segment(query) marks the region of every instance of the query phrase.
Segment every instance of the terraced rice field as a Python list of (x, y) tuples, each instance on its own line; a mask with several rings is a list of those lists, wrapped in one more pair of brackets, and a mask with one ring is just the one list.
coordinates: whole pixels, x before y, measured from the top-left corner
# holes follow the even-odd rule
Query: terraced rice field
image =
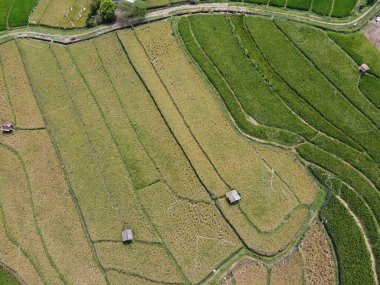
[[(374, 58), (367, 59), (369, 66), (375, 65), (379, 56), (366, 42), (356, 51), (350, 42), (363, 40), (322, 31), (308, 26), (263, 18), (222, 15), (197, 15), (145, 25), (129, 30), (123, 30), (71, 45), (61, 45), (28, 39), (20, 39), (0, 45), (0, 119), (13, 121), (16, 130), (10, 135), (0, 134), (0, 262), (16, 272), (17, 279), (30, 284), (333, 284), (337, 280), (344, 284), (374, 284), (380, 268), (379, 225), (379, 139), (380, 113), (376, 104), (378, 77), (376, 67), (368, 74), (360, 76), (356, 68), (369, 49)], [(224, 194), (234, 188), (243, 196), (239, 204), (229, 205)], [(133, 244), (121, 244), (121, 231), (127, 228), (133, 229)]]
[[(289, 145), (309, 167), (313, 174), (330, 193), (321, 215), (334, 245), (339, 265), (339, 280), (350, 285), (362, 280), (371, 285), (379, 272), (378, 240), (379, 236), (379, 172), (378, 161), (380, 113), (376, 104), (378, 75), (376, 62), (380, 59), (379, 52), (359, 35), (347, 36), (325, 32), (311, 27), (282, 21), (251, 17), (231, 16), (191, 16), (179, 20), (178, 28), (183, 42), (190, 54), (221, 96), (239, 128), (249, 135), (284, 145)], [(293, 138), (287, 132), (273, 137), (255, 130), (256, 125), (284, 130), (293, 133)], [(375, 69), (368, 74), (360, 77), (357, 68), (366, 59)], [(346, 237), (347, 228), (356, 233), (355, 239)], [(360, 261), (353, 266), (361, 270), (349, 269), (354, 259)], [(359, 43), (360, 49), (354, 48), (354, 42)], [(263, 111), (270, 107), (274, 112)], [(295, 139), (297, 134), (302, 137)]]
[(87, 8), (88, 10), (91, 0), (40, 0), (34, 10), (29, 19), (29, 24), (36, 25), (40, 25), (52, 27), (57, 27), (67, 29), (81, 28), (86, 26)]

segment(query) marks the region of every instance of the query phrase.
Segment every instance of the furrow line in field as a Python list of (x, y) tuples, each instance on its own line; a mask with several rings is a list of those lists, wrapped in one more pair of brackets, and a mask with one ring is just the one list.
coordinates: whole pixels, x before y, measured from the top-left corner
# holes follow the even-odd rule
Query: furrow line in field
[(0, 146), (5, 148), (16, 156), (19, 161), (23, 173), (26, 181), (29, 194), (29, 201), (33, 214), (33, 218), (36, 230), (38, 235), (44, 252), (49, 262), (52, 267), (56, 272), (58, 274), (59, 278), (63, 283), (67, 285), (68, 283), (65, 276), (61, 272), (58, 267), (55, 263), (49, 251), (45, 242), (43, 234), (39, 224), (37, 216), (38, 216), (36, 208), (33, 197), (33, 191), (29, 176), (26, 168), (25, 163), (22, 157), (18, 151), (11, 147), (0, 142)]
[[(373, 221), (378, 232), (380, 232), (380, 224), (378, 220), (377, 220), (373, 210), (368, 204), (368, 200), (357, 192), (352, 186), (333, 173), (329, 170), (324, 168), (324, 167), (311, 162), (306, 161), (308, 164), (318, 169), (320, 169), (327, 173), (333, 177), (334, 177), (341, 183), (348, 188), (357, 195), (367, 209), (370, 213)], [(338, 196), (342, 195), (339, 193), (334, 193), (337, 197)], [(377, 242), (375, 243), (380, 242), (380, 235), (378, 238), (379, 241), (375, 241)], [(332, 191), (335, 189), (328, 189)], [(301, 156), (300, 159), (304, 160)], [(317, 176), (316, 179), (318, 180)]]
[(371, 266), (376, 284), (378, 284), (378, 278), (376, 270), (376, 263), (373, 251), (369, 240), (367, 236), (364, 228), (361, 222), (358, 218), (353, 212), (350, 208), (349, 206), (341, 197), (337, 196), (336, 197), (344, 206), (348, 211), (359, 227), (363, 235), (366, 246), (368, 251), (370, 255), (371, 263), (372, 266)]
[(62, 156), (60, 152), (59, 142), (54, 139), (51, 128), (47, 122), (46, 115), (42, 107), (37, 95), (37, 91), (33, 85), (30, 78), (29, 71), (26, 65), (25, 60), (17, 41), (16, 40), (16, 45), (22, 58), (22, 62), (28, 78), (31, 88), (32, 86), (33, 95), (37, 103), (39, 109), (41, 113), (52, 144), (53, 144), (58, 160), (62, 169), (64, 173), (64, 177), (67, 184), (70, 195), (74, 202), (76, 206), (82, 227), (84, 233), (88, 244), (91, 249), (94, 259), (96, 263), (100, 269), (104, 277), (107, 284), (110, 285), (109, 281), (104, 269), (99, 260), (96, 250), (94, 246), (91, 238), (83, 211), (80, 206), (78, 198), (75, 193), (72, 187), (71, 181), (69, 177), (68, 171)]
[(6, 28), (9, 29), (9, 18), (11, 11), (13, 7), (13, 5), (16, 0), (12, 0), (12, 2), (10, 6), (9, 7), (6, 18)]
[[(338, 86), (322, 71), (306, 53), (300, 48), (298, 44), (292, 41), (284, 31), (277, 23), (278, 22), (274, 21), (273, 22), (276, 27), (287, 39), (304, 57), (329, 83), (329, 84), (337, 90), (338, 90), (341, 95), (349, 102), (352, 107), (360, 112), (363, 116), (367, 118), (368, 122), (369, 120), (373, 126), (374, 127), (380, 132), (380, 128), (376, 122), (363, 110), (354, 103), (345, 93), (342, 89)], [(372, 103), (371, 101), (367, 100), (365, 100), (373, 106), (371, 107), (375, 107)], [(366, 99), (365, 95), (363, 98)]]
[(5, 71), (2, 59), (1, 60), (1, 55), (0, 58), (0, 72), (2, 75), (2, 79), (4, 83), (5, 87), (6, 98), (10, 108), (11, 108), (11, 111), (15, 126), (16, 124), (17, 126), (17, 119), (13, 104), (10, 96), (8, 87), (7, 82), (5, 76)]
[[(45, 285), (49, 284), (44, 274), (41, 270), (37, 265), (32, 256), (30, 256), (20, 244), (20, 242), (18, 242), (16, 238), (14, 238), (10, 232), (3, 207), (1, 200), (0, 201), (0, 210), (2, 218), (2, 222), (7, 239), (18, 249), (16, 250), (20, 250), (23, 255), (30, 263), (41, 279), (41, 280)], [(9, 150), (7, 145), (0, 144), (0, 147), (3, 147)]]
[(2, 269), (10, 274), (22, 285), (28, 285), (24, 280), (18, 273), (17, 271), (11, 268), (2, 262), (0, 260), (0, 269)]
[[(291, 218), (297, 210), (302, 209), (307, 209), (307, 205), (303, 204), (299, 204), (290, 210), (289, 212), (281, 222), (273, 228), (269, 230), (260, 230), (248, 217), (248, 216), (243, 209), (242, 210), (240, 205), (238, 205), (238, 206), (243, 215), (248, 222), (254, 229), (257, 232), (264, 235), (269, 234), (271, 234), (277, 231), (281, 228), (285, 226), (286, 224)], [(308, 218), (307, 216), (305, 219)]]
[[(73, 98), (71, 93), (68, 88), (67, 83), (67, 79), (63, 71), (62, 67), (57, 59), (55, 54), (50, 45), (49, 44), (49, 49), (55, 59), (62, 77), (63, 77), (65, 84), (67, 93), (70, 100), (72, 106), (79, 120), (81, 126), (82, 132), (84, 136), (86, 141), (90, 147), (92, 155), (92, 158), (96, 165), (102, 181), (103, 186), (102, 189), (104, 189), (112, 206), (113, 210), (123, 226), (125, 225), (125, 219), (124, 219), (117, 202), (114, 198), (113, 194), (112, 194), (109, 186), (104, 175), (104, 170), (99, 160), (97, 152), (91, 139), (86, 127), (84, 120), (78, 107)], [(71, 61), (82, 78), (83, 80), (83, 77), (70, 52), (67, 48), (66, 51), (70, 57)]]
[(313, 144), (313, 146), (321, 151), (329, 154), (347, 166), (356, 173), (360, 175), (364, 180), (366, 180), (369, 185), (373, 188), (374, 192), (378, 196), (380, 197), (380, 192), (375, 190), (378, 189), (369, 178), (358, 169), (354, 166), (349, 163), (343, 159), (337, 156), (333, 153), (328, 152), (318, 146)]
[(163, 282), (158, 280), (154, 280), (150, 278), (146, 277), (142, 275), (126, 271), (127, 270), (112, 267), (108, 267), (107, 266), (106, 271), (113, 271), (130, 276), (136, 277), (143, 280), (153, 283), (157, 284), (170, 285), (180, 285), (184, 283), (177, 283)]

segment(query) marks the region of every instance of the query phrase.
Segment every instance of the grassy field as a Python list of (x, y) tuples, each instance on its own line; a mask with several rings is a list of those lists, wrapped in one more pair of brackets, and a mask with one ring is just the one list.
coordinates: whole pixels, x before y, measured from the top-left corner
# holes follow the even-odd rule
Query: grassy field
[(0, 4), (0, 31), (22, 26), (26, 26), (28, 23), (28, 19), (31, 12), (34, 7), (37, 3), (37, 0), (3, 0)]
[[(351, 246), (340, 231), (338, 220), (330, 222), (329, 228), (336, 250), (341, 252), (338, 256), (340, 275), (340, 280), (345, 280), (365, 278), (371, 285), (373, 281), (372, 267), (379, 271), (378, 237), (379, 181), (379, 172), (377, 151), (379, 138), (380, 114), (377, 104), (377, 61), (380, 57), (378, 52), (359, 35), (328, 34), (318, 29), (282, 21), (274, 21), (252, 17), (228, 16), (190, 16), (179, 21), (179, 32), (187, 49), (228, 106), (230, 102), (225, 99), (225, 91), (219, 87), (223, 82), (239, 103), (234, 107), (229, 109), (237, 124), (243, 131), (256, 137), (255, 132), (249, 132), (244, 122), (234, 110), (240, 107), (247, 116), (254, 116), (255, 121), (249, 123), (285, 129), (302, 137), (304, 142), (296, 145), (294, 149), (304, 161), (313, 165), (311, 169), (316, 178), (324, 184), (328, 190), (340, 196), (363, 227), (365, 236), (370, 240), (370, 249), (364, 244), (363, 233), (355, 228), (356, 222), (352, 216), (346, 215), (347, 220), (358, 237), (350, 242), (356, 244)], [(350, 254), (360, 256), (374, 256), (374, 264), (362, 261), (362, 270), (349, 273), (343, 269), (350, 262), (345, 246), (352, 248)], [(369, 75), (360, 76), (357, 69), (364, 57), (368, 64), (375, 66)], [(337, 216), (335, 210), (344, 212), (338, 202), (325, 208), (326, 216)], [(285, 145), (289, 144), (288, 136), (281, 134), (274, 141)], [(267, 112), (264, 119), (259, 113), (270, 106), (278, 112)], [(254, 89), (248, 87), (251, 82), (259, 82)], [(281, 122), (293, 122), (282, 127)], [(250, 95), (252, 99), (248, 100), (244, 92)], [(278, 101), (273, 101), (270, 92)], [(327, 172), (320, 172), (321, 168)]]
[(11, 275), (11, 274), (6, 271), (2, 269), (0, 269), (0, 282), (1, 284), (12, 285), (18, 285), (19, 283), (16, 278)]
[(77, 0), (73, 1), (69, 0), (40, 0), (37, 5), (29, 19), (29, 24), (36, 25), (41, 25), (61, 28), (68, 29), (81, 28), (86, 26), (87, 11), (92, 0)]

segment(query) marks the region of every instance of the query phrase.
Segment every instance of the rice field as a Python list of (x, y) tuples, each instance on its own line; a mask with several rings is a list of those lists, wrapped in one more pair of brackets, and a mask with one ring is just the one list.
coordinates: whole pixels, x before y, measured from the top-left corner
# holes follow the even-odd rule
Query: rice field
[(28, 22), (29, 15), (34, 7), (38, 1), (36, 0), (2, 0), (0, 4), (0, 31), (14, 28), (22, 26), (27, 26)]
[(77, 0), (73, 1), (69, 0), (40, 0), (34, 10), (29, 19), (29, 24), (34, 25), (39, 25), (67, 29), (82, 28), (86, 26), (87, 11), (92, 0)]
[[(339, 280), (343, 281), (364, 279), (371, 285), (374, 281), (374, 271), (379, 272), (378, 247), (379, 172), (377, 155), (379, 130), (379, 112), (377, 102), (377, 61), (380, 57), (378, 52), (360, 34), (344, 35), (336, 33), (326, 33), (322, 30), (303, 25), (283, 21), (252, 17), (230, 16), (189, 16), (180, 20), (178, 26), (180, 35), (189, 53), (228, 106), (230, 102), (220, 85), (224, 84), (235, 97), (246, 116), (254, 116), (250, 124), (260, 123), (264, 125), (284, 129), (279, 118), (294, 117), (283, 121), (294, 123), (286, 125), (286, 129), (303, 137), (304, 143), (293, 143), (295, 151), (304, 162), (309, 164), (309, 169), (330, 194), (320, 219), (330, 221), (326, 226), (333, 242), (338, 262)], [(342, 221), (335, 217), (345, 215), (357, 237), (348, 242), (340, 231)], [(240, 106), (231, 106), (230, 113), (241, 130), (256, 137), (236, 111)], [(248, 107), (255, 99), (257, 103), (256, 110), (265, 109), (268, 103), (275, 109), (284, 111), (261, 118), (260, 111), (252, 112)], [(278, 98), (277, 103), (260, 89), (249, 92), (249, 85), (242, 90), (242, 86), (261, 78), (260, 85), (266, 87), (273, 96)], [(360, 265), (362, 269), (353, 273), (344, 269), (350, 266), (350, 254), (364, 257), (363, 261)], [(375, 68), (369, 74), (360, 75), (357, 67), (365, 61)], [(289, 145), (288, 136), (281, 135), (272, 141), (284, 145)], [(232, 216), (238, 225), (243, 225), (243, 219), (238, 220), (235, 212)], [(254, 98), (247, 105), (245, 92)], [(339, 200), (335, 201), (334, 194), (345, 203), (341, 206)], [(243, 237), (248, 238), (246, 225)], [(351, 247), (351, 252), (346, 251), (345, 246)], [(242, 70), (244, 75), (236, 76)], [(355, 225), (360, 223), (360, 231)], [(370, 241), (364, 243), (364, 237)]]
[[(63, 45), (30, 39), (18, 39), (0, 45), (0, 120), (12, 120), (16, 129), (11, 135), (0, 134), (0, 264), (9, 267), (19, 280), (29, 284), (332, 284), (375, 284), (380, 269), (379, 222), (379, 199), (380, 175), (378, 150), (380, 118), (377, 89), (379, 82), (376, 65), (380, 55), (358, 35), (342, 35), (299, 24), (257, 17), (232, 15), (193, 15), (117, 31), (75, 44)], [(41, 0), (34, 14), (35, 24), (71, 27), (79, 25), (87, 2), (77, 0), (73, 3)], [(237, 204), (229, 204), (224, 194), (233, 189), (240, 193), (242, 200)], [(121, 230), (133, 229), (133, 243), (121, 243)], [(360, 75), (357, 68), (365, 60), (372, 68), (368, 74)], [(339, 4), (335, 3), (328, 13), (341, 16)], [(0, 270), (0, 283), (9, 277)], [(271, 1), (271, 5), (283, 6), (282, 1)], [(360, 49), (354, 49), (355, 42), (360, 43)]]

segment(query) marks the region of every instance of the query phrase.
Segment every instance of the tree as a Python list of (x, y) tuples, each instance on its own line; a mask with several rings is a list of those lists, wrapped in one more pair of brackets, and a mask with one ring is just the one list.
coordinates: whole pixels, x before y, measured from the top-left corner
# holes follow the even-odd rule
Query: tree
[(98, 10), (98, 13), (101, 17), (103, 21), (103, 22), (107, 23), (111, 22), (115, 19), (115, 15), (116, 5), (112, 0), (102, 0), (100, 4), (100, 6)]

